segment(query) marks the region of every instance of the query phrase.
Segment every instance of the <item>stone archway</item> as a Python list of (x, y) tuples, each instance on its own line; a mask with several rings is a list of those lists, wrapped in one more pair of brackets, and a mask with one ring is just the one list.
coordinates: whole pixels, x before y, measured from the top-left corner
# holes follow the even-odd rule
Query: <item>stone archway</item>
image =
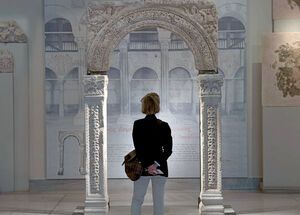
[(93, 4), (89, 5), (87, 14), (88, 36), (87, 62), (89, 75), (84, 77), (85, 112), (86, 152), (87, 156), (86, 163), (86, 191), (85, 214), (105, 214), (108, 209), (107, 178), (107, 113), (106, 109), (107, 99), (107, 85), (108, 81), (107, 74), (110, 64), (110, 55), (114, 47), (119, 44), (122, 38), (132, 31), (144, 27), (160, 27), (175, 33), (184, 39), (190, 48), (195, 58), (195, 67), (199, 72), (198, 79), (199, 87), (201, 127), (201, 185), (199, 214), (224, 214), (221, 177), (221, 134), (220, 111), (222, 76), (217, 73), (217, 50), (216, 46), (217, 36), (217, 18), (215, 4), (198, 0), (146, 0), (142, 2), (122, 5), (110, 3), (106, 4)]

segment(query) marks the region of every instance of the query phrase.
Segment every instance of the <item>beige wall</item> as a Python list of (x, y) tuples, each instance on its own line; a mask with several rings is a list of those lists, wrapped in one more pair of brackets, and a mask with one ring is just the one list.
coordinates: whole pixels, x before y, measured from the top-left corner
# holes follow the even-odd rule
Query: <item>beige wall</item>
[(262, 39), (264, 34), (272, 32), (272, 4), (271, 0), (247, 0), (248, 13), (247, 16), (248, 21), (247, 38), (247, 53), (246, 57), (247, 61), (247, 100), (248, 140), (248, 177), (262, 177), (262, 123), (261, 90), (261, 77), (262, 55)]
[(0, 20), (16, 20), (27, 36), (28, 37), (29, 71), (29, 144), (29, 153), (30, 179), (43, 179), (45, 176), (45, 132), (44, 125), (45, 127), (44, 118), (44, 16), (43, 14), (44, 8), (42, 0), (28, 0), (24, 1), (16, 0), (2, 0), (0, 10)]

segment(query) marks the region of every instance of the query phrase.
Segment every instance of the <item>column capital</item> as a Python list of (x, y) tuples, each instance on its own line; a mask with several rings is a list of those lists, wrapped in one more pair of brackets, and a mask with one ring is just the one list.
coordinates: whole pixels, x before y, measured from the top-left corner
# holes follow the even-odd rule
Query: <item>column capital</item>
[(105, 90), (108, 83), (108, 79), (107, 75), (85, 75), (84, 78), (83, 82), (84, 88), (84, 92), (85, 96), (107, 96), (107, 91)]
[(199, 74), (197, 78), (199, 85), (199, 93), (200, 97), (221, 97), (221, 88), (223, 84), (223, 76), (220, 74)]

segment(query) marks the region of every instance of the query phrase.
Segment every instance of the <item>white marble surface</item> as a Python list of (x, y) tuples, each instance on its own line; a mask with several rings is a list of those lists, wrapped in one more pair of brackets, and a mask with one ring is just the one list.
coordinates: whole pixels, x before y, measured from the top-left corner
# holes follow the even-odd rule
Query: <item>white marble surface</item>
[[(57, 185), (50, 185), (46, 187), (33, 188), (31, 192), (0, 193), (0, 215), (40, 215), (51, 214), (56, 215), (67, 214), (71, 215), (78, 206), (82, 206), (84, 201), (84, 180), (78, 180), (67, 184), (63, 181)], [(224, 205), (231, 205), (237, 214), (260, 215), (300, 215), (300, 194), (276, 194), (264, 193), (253, 191), (224, 191)], [(198, 194), (200, 187), (198, 179), (170, 179), (167, 183), (166, 188), (165, 215), (198, 215), (197, 202)], [(120, 180), (114, 179), (109, 181), (109, 193), (111, 206), (109, 215), (130, 215), (130, 201), (132, 193), (132, 183), (128, 180)], [(152, 203), (151, 190), (148, 189), (143, 209), (143, 215), (152, 215)]]

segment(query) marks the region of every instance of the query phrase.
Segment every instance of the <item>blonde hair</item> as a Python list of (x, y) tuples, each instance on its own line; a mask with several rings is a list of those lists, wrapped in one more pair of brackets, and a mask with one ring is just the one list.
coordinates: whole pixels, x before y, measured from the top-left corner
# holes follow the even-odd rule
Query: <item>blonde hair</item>
[(142, 103), (141, 112), (147, 115), (154, 114), (158, 113), (160, 110), (160, 99), (158, 94), (153, 92), (146, 94), (141, 100)]

